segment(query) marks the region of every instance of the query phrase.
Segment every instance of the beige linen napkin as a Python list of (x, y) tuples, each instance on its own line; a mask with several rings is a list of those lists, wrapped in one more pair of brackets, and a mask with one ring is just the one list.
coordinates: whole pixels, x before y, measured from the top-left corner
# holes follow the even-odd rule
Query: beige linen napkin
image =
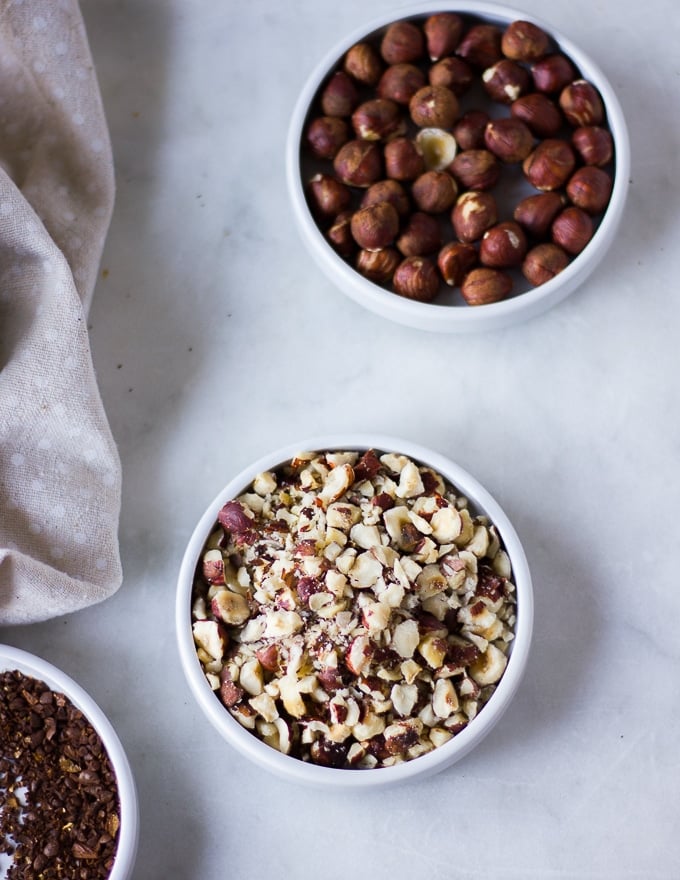
[(121, 584), (117, 532), (120, 503), (120, 465), (97, 388), (88, 341), (87, 316), (113, 203), (113, 165), (106, 123), (81, 15), (76, 0), (0, 0), (0, 623), (27, 623), (70, 612), (106, 598)]

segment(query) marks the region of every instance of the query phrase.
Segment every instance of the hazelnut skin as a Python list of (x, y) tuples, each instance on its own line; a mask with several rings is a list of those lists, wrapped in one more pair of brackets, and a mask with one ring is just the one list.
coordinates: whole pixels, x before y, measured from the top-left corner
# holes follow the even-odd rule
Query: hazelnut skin
[(484, 266), (494, 268), (513, 268), (521, 264), (528, 249), (526, 237), (521, 227), (515, 221), (506, 221), (493, 226), (484, 233), (481, 241), (479, 255), (480, 263)]
[(611, 176), (603, 169), (593, 166), (585, 166), (575, 171), (567, 184), (566, 192), (568, 197), (573, 204), (581, 208), (591, 215), (602, 213), (608, 205), (612, 190), (613, 182)]
[(461, 293), (468, 304), (474, 306), (489, 304), (503, 300), (511, 293), (513, 284), (512, 279), (505, 272), (490, 268), (474, 268), (464, 278), (461, 285)]
[(426, 172), (417, 178), (412, 185), (411, 194), (416, 205), (420, 211), (436, 214), (449, 210), (454, 203), (458, 194), (458, 188), (455, 180), (448, 172), (431, 170)]
[(416, 179), (425, 169), (423, 157), (412, 140), (405, 138), (397, 138), (385, 144), (384, 153), (385, 167), (387, 177), (400, 181), (407, 181)]
[(344, 71), (338, 71), (330, 78), (321, 95), (321, 105), (324, 116), (349, 117), (359, 102), (359, 97), (357, 89), (351, 78)]
[(436, 268), (432, 261), (424, 256), (407, 257), (397, 268), (393, 278), (393, 285), (395, 292), (405, 297), (423, 302), (431, 302), (438, 292), (440, 284), (440, 278)]
[(534, 146), (534, 139), (531, 132), (523, 121), (511, 117), (492, 119), (487, 125), (485, 131), (485, 144), (488, 150), (506, 164), (511, 164), (522, 162), (531, 152)]
[(480, 24), (472, 26), (457, 48), (456, 53), (474, 67), (483, 70), (490, 67), (502, 58), (501, 42), (502, 31), (494, 25)]
[(522, 20), (517, 20), (509, 24), (502, 36), (501, 47), (503, 54), (510, 59), (527, 62), (537, 60), (546, 55), (550, 46), (550, 40), (546, 32), (536, 25), (530, 22)]
[(376, 251), (360, 250), (356, 259), (356, 268), (363, 276), (378, 284), (386, 284), (391, 281), (395, 271), (402, 259), (401, 254), (394, 248), (389, 247)]
[(458, 154), (450, 165), (449, 169), (462, 188), (473, 190), (488, 190), (496, 184), (500, 175), (500, 165), (498, 159), (489, 151), (485, 149), (466, 150)]
[(559, 92), (575, 79), (577, 75), (575, 67), (567, 57), (561, 54), (551, 54), (537, 61), (531, 68), (531, 72), (536, 90), (544, 93), (551, 94)]
[(403, 21), (394, 23), (387, 28), (380, 45), (380, 52), (384, 60), (389, 64), (406, 63), (416, 61), (424, 55), (425, 41), (422, 31), (415, 24)]
[(394, 101), (378, 98), (366, 101), (358, 106), (352, 114), (352, 125), (357, 138), (365, 140), (385, 140), (403, 134), (407, 128), (398, 105)]
[(396, 246), (405, 257), (426, 255), (438, 251), (441, 246), (441, 233), (437, 219), (430, 215), (423, 212), (414, 212), (409, 218), (402, 232), (397, 239)]
[(553, 221), (551, 231), (553, 243), (562, 247), (568, 254), (577, 255), (584, 249), (592, 237), (594, 230), (593, 222), (590, 216), (583, 210), (575, 206), (571, 206), (564, 209)]
[(512, 103), (510, 110), (512, 116), (523, 121), (535, 136), (541, 138), (553, 137), (558, 134), (564, 123), (563, 116), (558, 108), (544, 93), (535, 92), (520, 97)]
[(613, 158), (613, 140), (609, 131), (599, 126), (583, 126), (574, 130), (572, 137), (572, 143), (582, 160), (585, 164), (601, 167), (607, 165)]
[(407, 105), (415, 93), (426, 84), (425, 74), (413, 64), (403, 63), (388, 66), (381, 77), (377, 87), (377, 92), (380, 98), (389, 99), (403, 105)]
[(464, 24), (463, 19), (455, 13), (444, 12), (429, 16), (425, 22), (423, 28), (425, 34), (427, 50), (430, 59), (434, 62), (453, 53), (459, 44), (462, 35)]
[(516, 206), (513, 213), (514, 220), (520, 224), (528, 234), (538, 239), (544, 238), (549, 232), (552, 222), (565, 205), (564, 198), (558, 193), (552, 191), (529, 196), (521, 200)]
[(351, 219), (354, 212), (347, 210), (342, 212), (334, 219), (332, 224), (327, 233), (327, 238), (335, 250), (343, 257), (350, 257), (356, 250), (356, 244), (351, 233)]
[(376, 86), (382, 73), (383, 65), (377, 52), (371, 45), (365, 42), (360, 42), (349, 49), (346, 54), (343, 67), (346, 73), (362, 84), (370, 86)]
[(451, 221), (456, 235), (460, 242), (471, 243), (480, 239), (486, 231), (496, 223), (498, 218), (498, 212), (495, 198), (490, 192), (476, 191), (469, 191), (462, 194), (458, 199), (451, 213)]
[(458, 242), (449, 242), (443, 246), (438, 255), (437, 266), (446, 284), (450, 286), (459, 286), (467, 272), (474, 267), (477, 261), (477, 251), (473, 244)]
[(471, 66), (461, 58), (453, 57), (446, 57), (439, 61), (430, 68), (428, 75), (428, 79), (431, 85), (437, 85), (447, 87), (458, 97), (462, 96), (472, 85), (475, 79), (475, 74)]
[(333, 161), (334, 170), (340, 180), (350, 186), (367, 187), (383, 177), (383, 169), (382, 152), (379, 146), (374, 142), (359, 140), (351, 140), (342, 146)]
[(564, 186), (574, 170), (576, 160), (574, 152), (569, 143), (559, 139), (547, 139), (540, 142), (536, 148), (526, 159), (523, 164), (523, 171), (529, 182), (537, 189), (543, 191), (555, 190)]
[(387, 202), (380, 202), (360, 209), (352, 216), (351, 223), (352, 236), (360, 248), (368, 250), (379, 250), (392, 244), (399, 230), (399, 216), (394, 206)]
[(365, 207), (380, 202), (389, 202), (394, 206), (398, 214), (402, 217), (406, 215), (410, 212), (411, 208), (410, 200), (403, 186), (396, 180), (387, 179), (372, 184), (366, 191), (361, 202), (361, 207)]
[(567, 253), (558, 245), (551, 243), (542, 243), (531, 249), (526, 256), (521, 267), (523, 275), (532, 285), (537, 286), (545, 283), (553, 278), (569, 264), (570, 259)]
[(317, 174), (309, 181), (309, 194), (311, 203), (315, 213), (328, 217), (334, 217), (349, 207), (351, 200), (351, 193), (346, 185), (332, 176), (324, 174)]
[(585, 80), (580, 79), (571, 83), (562, 90), (559, 97), (559, 104), (568, 122), (575, 127), (594, 125), (600, 125), (604, 119), (604, 109), (601, 97), (593, 85)]
[(306, 142), (313, 155), (322, 159), (333, 159), (342, 145), (349, 139), (349, 129), (345, 120), (339, 117), (324, 116), (313, 119), (306, 130)]
[(452, 91), (444, 86), (436, 86), (428, 85), (420, 89), (414, 94), (409, 103), (409, 111), (414, 124), (422, 128), (429, 127), (448, 129), (452, 127), (458, 115), (459, 109), (458, 100)]
[(477, 110), (469, 110), (460, 118), (454, 126), (452, 132), (461, 151), (480, 149), (484, 149), (484, 131), (490, 119), (489, 115), (485, 111)]
[(523, 67), (510, 59), (501, 59), (482, 73), (482, 82), (486, 92), (492, 100), (505, 104), (510, 104), (528, 91), (532, 83), (530, 73)]

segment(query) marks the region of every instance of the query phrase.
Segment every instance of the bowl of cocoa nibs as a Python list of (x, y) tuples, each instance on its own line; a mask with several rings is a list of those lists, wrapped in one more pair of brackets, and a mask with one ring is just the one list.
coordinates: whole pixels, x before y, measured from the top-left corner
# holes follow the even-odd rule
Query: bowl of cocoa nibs
[(19, 649), (0, 644), (0, 876), (5, 880), (48, 877), (126, 880), (131, 877), (137, 849), (138, 831), (138, 807), (134, 780), (123, 747), (108, 719), (90, 696), (66, 674), (45, 660)]
[(229, 744), (257, 764), (286, 779), (318, 787), (352, 789), (388, 786), (432, 775), (464, 757), (496, 725), (516, 692), (526, 664), (532, 632), (533, 604), (530, 574), (520, 540), (499, 505), (473, 477), (449, 459), (419, 445), (389, 437), (350, 435), (314, 439), (277, 451), (255, 462), (227, 484), (206, 510), (189, 541), (179, 572), (176, 611), (178, 644), (186, 679), (202, 711)]
[(602, 71), (582, 50), (548, 24), (519, 11), (495, 4), (451, 2), (414, 6), (361, 27), (340, 41), (319, 63), (306, 82), (292, 114), (286, 151), (287, 179), (294, 214), (303, 239), (320, 268), (342, 292), (371, 311), (399, 323), (430, 331), (459, 332), (495, 329), (541, 314), (578, 288), (597, 266), (615, 237), (628, 189), (630, 160), (627, 128), (617, 96)]

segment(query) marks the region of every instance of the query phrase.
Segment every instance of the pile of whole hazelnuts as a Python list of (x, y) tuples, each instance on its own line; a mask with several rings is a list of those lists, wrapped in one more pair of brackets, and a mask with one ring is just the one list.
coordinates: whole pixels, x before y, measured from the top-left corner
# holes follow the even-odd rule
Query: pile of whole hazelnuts
[(368, 279), (403, 296), (423, 302), (433, 302), (446, 285), (458, 288), (468, 305), (483, 305), (508, 298), (520, 273), (535, 287), (559, 274), (589, 242), (610, 199), (613, 183), (613, 145), (601, 96), (544, 30), (529, 21), (514, 21), (505, 27), (448, 11), (418, 20), (403, 20), (352, 46), (317, 91), (305, 129), (303, 148), (315, 171), (307, 186), (308, 203), (318, 225), (334, 249)]

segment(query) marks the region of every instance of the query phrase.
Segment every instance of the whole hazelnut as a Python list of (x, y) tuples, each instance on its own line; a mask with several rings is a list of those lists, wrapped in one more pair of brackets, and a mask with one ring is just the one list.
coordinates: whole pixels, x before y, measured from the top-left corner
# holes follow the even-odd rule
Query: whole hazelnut
[(403, 137), (394, 139), (386, 144), (384, 148), (384, 154), (385, 168), (387, 177), (400, 181), (406, 181), (416, 179), (425, 169), (423, 157), (412, 140)]
[(456, 51), (458, 55), (475, 67), (482, 70), (486, 69), (502, 58), (501, 42), (502, 32), (496, 25), (478, 24), (472, 27), (463, 38)]
[(397, 268), (393, 277), (393, 288), (399, 295), (422, 302), (431, 302), (439, 292), (440, 278), (434, 263), (429, 259), (421, 256), (411, 256), (403, 260)]
[(537, 60), (546, 55), (550, 46), (550, 40), (546, 32), (536, 25), (530, 22), (522, 20), (517, 20), (509, 24), (502, 36), (501, 47), (503, 54), (510, 59), (527, 62)]
[(382, 152), (379, 146), (374, 142), (359, 140), (351, 140), (342, 146), (333, 161), (334, 170), (340, 180), (350, 186), (367, 187), (381, 178), (383, 174)]
[(380, 98), (389, 99), (403, 105), (407, 105), (415, 93), (426, 84), (425, 74), (415, 65), (407, 63), (402, 63), (388, 66), (381, 77), (377, 87), (377, 91)]
[(503, 271), (490, 268), (474, 268), (464, 278), (461, 285), (461, 292), (464, 298), (469, 305), (477, 306), (494, 303), (503, 300), (511, 293), (513, 284), (511, 277)]
[(477, 261), (477, 251), (473, 244), (458, 242), (449, 242), (443, 246), (438, 255), (437, 266), (446, 284), (450, 286), (460, 286), (464, 277), (469, 270), (473, 268)]
[(576, 78), (576, 70), (573, 64), (564, 54), (551, 54), (537, 61), (531, 68), (531, 72), (535, 87), (538, 91), (550, 94), (559, 92)]
[(380, 202), (360, 209), (353, 214), (351, 221), (351, 231), (353, 237), (361, 249), (372, 250), (379, 250), (392, 244), (399, 230), (399, 217), (394, 206), (387, 202)]
[(566, 188), (567, 196), (573, 204), (592, 215), (600, 214), (608, 205), (612, 190), (613, 182), (608, 172), (596, 166), (585, 166), (576, 170), (568, 182)]
[(472, 85), (475, 79), (475, 74), (472, 67), (463, 59), (455, 57), (446, 57), (439, 61), (430, 68), (428, 75), (430, 84), (447, 87), (459, 97), (466, 93)]
[(490, 151), (483, 149), (477, 150), (466, 150), (458, 154), (451, 164), (449, 169), (463, 189), (474, 190), (488, 190), (496, 184), (500, 175), (500, 165), (498, 160)]
[(425, 169), (439, 171), (448, 168), (455, 157), (457, 150), (457, 142), (451, 133), (439, 128), (422, 128), (418, 133), (415, 140), (416, 146), (423, 158)]
[(455, 124), (452, 132), (459, 147), (462, 151), (476, 149), (484, 149), (484, 131), (490, 119), (489, 115), (485, 111), (472, 109), (466, 112)]
[(311, 205), (315, 213), (328, 217), (334, 217), (347, 208), (351, 201), (351, 193), (346, 185), (331, 175), (323, 174), (318, 174), (310, 179), (308, 189)]
[(336, 251), (343, 257), (350, 257), (356, 250), (356, 244), (351, 233), (351, 219), (353, 215), (353, 211), (347, 210), (342, 212), (334, 219), (332, 224), (327, 233), (328, 240)]
[(397, 103), (386, 99), (378, 98), (363, 102), (355, 110), (352, 115), (352, 125), (357, 138), (365, 140), (386, 140), (404, 133), (406, 129), (406, 124), (399, 107)]
[(479, 258), (482, 265), (493, 268), (513, 268), (521, 264), (527, 252), (527, 239), (520, 225), (513, 221), (506, 221), (493, 226), (484, 233), (480, 245)]
[(512, 116), (523, 121), (534, 135), (540, 138), (553, 137), (558, 134), (564, 123), (563, 117), (557, 106), (545, 94), (538, 92), (533, 93), (522, 96), (512, 103), (510, 110)]
[(469, 191), (462, 194), (458, 199), (451, 213), (451, 221), (456, 235), (460, 242), (471, 243), (480, 239), (486, 231), (496, 223), (498, 218), (498, 212), (495, 198), (491, 193), (482, 191)]
[(326, 85), (321, 95), (321, 106), (324, 115), (344, 117), (350, 116), (359, 101), (358, 91), (352, 79), (343, 71), (336, 71)]
[(381, 75), (383, 67), (380, 57), (374, 48), (369, 43), (361, 42), (351, 47), (346, 53), (343, 66), (345, 71), (357, 81), (365, 85), (372, 86), (377, 85)]
[(306, 142), (313, 155), (322, 159), (333, 159), (342, 145), (349, 139), (349, 129), (345, 120), (339, 117), (324, 116), (313, 119), (306, 130)]
[(531, 85), (531, 77), (527, 69), (514, 61), (507, 59), (501, 59), (482, 73), (482, 82), (485, 90), (491, 99), (499, 103), (510, 104), (528, 91)]
[(415, 93), (409, 103), (409, 109), (412, 121), (419, 127), (433, 127), (447, 129), (451, 128), (458, 115), (459, 109), (458, 100), (451, 90), (443, 86), (426, 85)]
[(360, 250), (356, 259), (356, 269), (365, 277), (378, 284), (385, 284), (391, 281), (395, 271), (402, 259), (401, 254), (394, 248), (389, 247), (376, 251)]
[(529, 196), (521, 200), (516, 206), (513, 213), (514, 220), (520, 224), (528, 234), (538, 239), (544, 238), (549, 232), (552, 222), (564, 206), (564, 198), (558, 193), (552, 191)]
[(409, 213), (411, 206), (409, 198), (404, 188), (397, 180), (388, 179), (374, 183), (366, 190), (361, 202), (361, 207), (365, 207), (380, 202), (389, 202), (394, 206), (398, 214), (403, 217)]
[(574, 170), (576, 160), (573, 150), (567, 141), (556, 139), (547, 139), (540, 142), (536, 148), (526, 159), (523, 164), (523, 171), (528, 181), (537, 189), (543, 191), (549, 191), (558, 189), (565, 185)]
[(430, 170), (421, 175), (413, 182), (411, 192), (414, 201), (419, 210), (429, 213), (439, 213), (449, 210), (454, 203), (458, 194), (458, 188), (455, 180), (448, 172)]
[(414, 212), (409, 218), (403, 230), (397, 239), (396, 244), (399, 251), (406, 257), (427, 255), (438, 251), (441, 246), (441, 232), (437, 218), (422, 212)]
[(577, 255), (583, 250), (590, 240), (594, 232), (593, 222), (590, 216), (580, 208), (573, 206), (565, 208), (553, 221), (551, 230), (553, 242), (563, 248), (568, 254)]
[(610, 132), (605, 128), (598, 126), (583, 126), (574, 130), (572, 137), (572, 143), (582, 160), (585, 164), (601, 167), (607, 165), (613, 158), (613, 140)]
[(417, 61), (424, 55), (425, 43), (423, 34), (419, 27), (410, 22), (402, 21), (394, 23), (387, 28), (380, 45), (380, 51), (383, 58), (388, 64), (394, 64)]
[(562, 90), (559, 97), (559, 104), (568, 122), (574, 127), (594, 125), (600, 125), (604, 118), (604, 109), (601, 97), (595, 87), (585, 80), (581, 79), (571, 83)]
[(526, 256), (521, 267), (524, 277), (532, 284), (536, 286), (546, 283), (562, 271), (569, 263), (570, 259), (567, 253), (558, 245), (551, 243), (542, 243), (531, 249)]
[(455, 13), (445, 12), (431, 15), (426, 20), (423, 27), (425, 35), (428, 55), (433, 62), (452, 54), (459, 44), (462, 35), (464, 24), (463, 19)]
[(510, 164), (521, 162), (530, 154), (534, 146), (534, 139), (531, 132), (524, 122), (511, 116), (498, 119), (492, 119), (487, 125), (485, 131), (485, 144), (488, 149), (503, 162)]

